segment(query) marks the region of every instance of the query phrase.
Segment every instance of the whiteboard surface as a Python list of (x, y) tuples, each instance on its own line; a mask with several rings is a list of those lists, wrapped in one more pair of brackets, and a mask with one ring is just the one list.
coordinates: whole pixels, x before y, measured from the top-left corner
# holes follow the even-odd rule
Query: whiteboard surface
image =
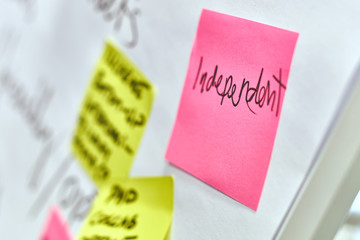
[[(114, 22), (104, 20), (102, 12), (93, 8), (96, 1), (43, 0), (11, 1), (0, 0), (0, 226), (0, 231), (4, 239), (37, 239), (51, 204), (59, 204), (74, 233), (80, 228), (87, 202), (96, 192), (94, 186), (69, 153), (70, 141), (80, 104), (96, 62), (101, 53), (105, 39), (111, 36), (156, 86), (158, 90), (150, 120), (132, 169), (131, 176), (150, 176), (171, 174), (175, 176), (175, 207), (170, 239), (271, 239), (274, 234), (311, 163), (334, 113), (360, 55), (360, 32), (358, 28), (360, 1), (328, 1), (324, 3), (307, 0), (298, 2), (280, 1), (169, 1), (162, 0), (154, 1), (135, 0), (128, 1), (130, 10), (138, 9), (136, 24), (138, 31), (138, 41), (135, 47), (129, 48), (127, 44), (133, 33), (129, 23), (125, 18), (121, 30), (114, 30)], [(300, 33), (293, 60), (281, 117), (270, 165), (259, 207), (255, 212), (164, 161), (164, 155), (174, 122), (197, 24), (202, 8), (208, 9), (279, 27)], [(40, 121), (29, 120), (29, 110), (23, 102), (29, 103), (41, 98), (45, 93), (47, 105), (38, 113)], [(34, 133), (39, 124), (49, 130), (47, 137), (37, 137)], [(25, 101), (18, 100), (19, 92), (23, 94)], [(34, 176), (34, 166), (40, 166)]]

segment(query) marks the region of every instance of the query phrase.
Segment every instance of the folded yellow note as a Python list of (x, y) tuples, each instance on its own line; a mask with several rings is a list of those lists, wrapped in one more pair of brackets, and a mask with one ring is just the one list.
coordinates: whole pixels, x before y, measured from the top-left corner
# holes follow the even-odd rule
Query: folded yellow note
[(165, 177), (135, 178), (119, 180), (111, 183), (107, 183), (103, 185), (98, 195), (95, 199), (92, 207), (86, 218), (84, 223), (76, 239), (81, 240), (139, 240), (143, 239), (148, 240), (161, 240), (165, 239), (169, 231), (172, 219), (173, 209), (173, 181), (172, 177), (167, 176)]
[(95, 72), (85, 97), (80, 113), (77, 126), (73, 140), (72, 147), (73, 152), (89, 175), (98, 186), (108, 180), (116, 178), (128, 176), (129, 171), (149, 117), (154, 97), (154, 90), (152, 85), (143, 74), (125, 55), (109, 42), (107, 42), (102, 58), (98, 62)]

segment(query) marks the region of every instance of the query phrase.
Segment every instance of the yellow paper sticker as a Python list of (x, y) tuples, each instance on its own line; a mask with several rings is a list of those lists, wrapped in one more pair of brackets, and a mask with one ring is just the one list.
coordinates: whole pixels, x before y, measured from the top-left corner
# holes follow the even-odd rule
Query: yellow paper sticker
[(173, 178), (169, 176), (163, 177), (136, 178), (119, 180), (109, 183), (104, 184), (94, 201), (92, 206), (76, 239), (81, 240), (139, 240), (143, 239), (150, 240), (163, 240), (167, 237), (171, 224), (173, 212)]
[(103, 55), (97, 65), (92, 79), (87, 91), (80, 113), (72, 144), (72, 148), (73, 152), (91, 178), (93, 179), (97, 186), (111, 179), (115, 179), (121, 177), (127, 177), (129, 172), (150, 114), (154, 96), (154, 90), (152, 85), (142, 72), (119, 50), (112, 43), (107, 42)]

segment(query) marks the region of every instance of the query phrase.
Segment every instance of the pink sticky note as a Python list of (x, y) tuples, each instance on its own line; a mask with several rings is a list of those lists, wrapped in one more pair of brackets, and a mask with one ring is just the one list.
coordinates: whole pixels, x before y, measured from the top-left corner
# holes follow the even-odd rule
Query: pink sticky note
[(65, 221), (62, 217), (58, 208), (54, 207), (50, 209), (50, 213), (46, 222), (45, 227), (42, 234), (41, 235), (40, 240), (72, 240), (72, 236), (70, 231)]
[(298, 37), (298, 33), (243, 19), (203, 9), (193, 46), (187, 73), (176, 120), (166, 153), (166, 159), (170, 162), (254, 210), (257, 209), (264, 183), (272, 151), (287, 83), (294, 50)]

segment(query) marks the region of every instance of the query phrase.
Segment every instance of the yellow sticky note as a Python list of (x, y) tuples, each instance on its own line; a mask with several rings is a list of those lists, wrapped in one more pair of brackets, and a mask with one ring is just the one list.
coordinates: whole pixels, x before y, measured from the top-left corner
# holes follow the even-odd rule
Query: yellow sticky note
[(151, 111), (154, 95), (154, 89), (151, 83), (145, 76), (135, 65), (135, 64), (111, 43), (107, 42), (104, 52), (96, 67), (93, 77), (87, 90), (86, 95), (80, 113), (72, 144), (72, 148), (73, 152), (91, 178), (93, 179), (97, 186), (111, 179), (128, 176), (134, 157), (138, 147)]
[(150, 240), (163, 240), (166, 238), (170, 228), (173, 212), (173, 178), (169, 176), (161, 177), (137, 178), (118, 180), (111, 183), (104, 184), (94, 201), (92, 206), (76, 239), (81, 240), (139, 240), (143, 239)]

